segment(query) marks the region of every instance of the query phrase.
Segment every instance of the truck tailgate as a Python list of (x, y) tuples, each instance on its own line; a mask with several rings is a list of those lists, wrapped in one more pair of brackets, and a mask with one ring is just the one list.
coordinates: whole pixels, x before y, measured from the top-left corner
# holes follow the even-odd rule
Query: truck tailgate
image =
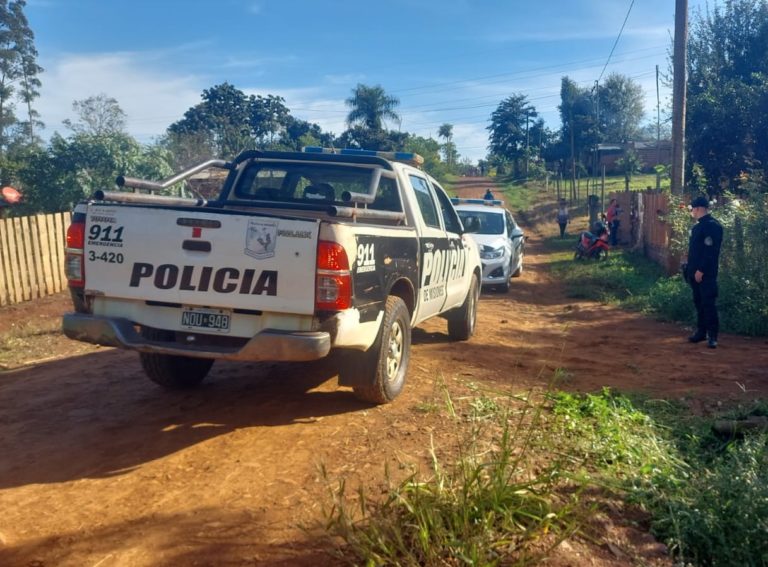
[(239, 213), (207, 212), (203, 210), (92, 204), (88, 207), (85, 238), (85, 277), (87, 294), (185, 305), (307, 314), (314, 311), (315, 273), (319, 220), (277, 218)]

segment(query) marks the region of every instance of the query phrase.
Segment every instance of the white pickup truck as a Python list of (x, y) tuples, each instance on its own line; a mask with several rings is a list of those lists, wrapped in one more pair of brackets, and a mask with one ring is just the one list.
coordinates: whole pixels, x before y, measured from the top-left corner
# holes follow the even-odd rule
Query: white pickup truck
[(245, 151), (230, 163), (214, 159), (161, 182), (118, 177), (117, 185), (158, 192), (210, 166), (227, 171), (218, 199), (208, 201), (125, 191), (97, 192), (91, 199), (76, 206), (67, 235), (66, 271), (75, 311), (64, 315), (63, 332), (72, 339), (138, 351), (144, 370), (151, 380), (169, 389), (198, 386), (216, 359), (251, 361), (305, 361), (323, 358), (333, 349), (340, 349), (339, 384), (349, 386), (360, 399), (374, 403), (388, 403), (402, 391), (408, 367), (412, 327), (436, 315), (447, 319), (450, 338), (467, 341), (474, 332), (482, 271), (477, 246), (464, 229), (446, 193), (434, 179), (418, 168), (420, 155), (403, 153), (307, 148), (302, 152)]

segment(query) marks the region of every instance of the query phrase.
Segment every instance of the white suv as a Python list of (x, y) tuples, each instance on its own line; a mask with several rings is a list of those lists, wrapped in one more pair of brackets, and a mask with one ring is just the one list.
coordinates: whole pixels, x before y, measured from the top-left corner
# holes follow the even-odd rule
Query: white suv
[(482, 266), (482, 284), (486, 286), (495, 286), (506, 292), (510, 289), (510, 279), (522, 275), (525, 240), (524, 231), (518, 226), (509, 210), (505, 209), (500, 200), (466, 199), (452, 199), (459, 216), (466, 229), (478, 244)]

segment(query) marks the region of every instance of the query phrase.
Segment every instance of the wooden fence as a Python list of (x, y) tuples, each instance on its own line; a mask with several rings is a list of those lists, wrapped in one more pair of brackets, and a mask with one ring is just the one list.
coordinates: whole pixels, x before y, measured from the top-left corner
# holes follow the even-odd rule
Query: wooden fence
[(0, 305), (13, 304), (42, 297), (66, 289), (67, 284), (64, 272), (64, 251), (66, 239), (66, 230), (70, 222), (70, 213), (55, 213), (49, 214), (4, 219), (0, 219)]
[(670, 229), (665, 219), (668, 212), (669, 200), (667, 194), (653, 190), (648, 190), (643, 192), (622, 192), (609, 194), (609, 198), (616, 198), (620, 207), (624, 212), (621, 216), (620, 243), (642, 253), (663, 267), (668, 275), (674, 274), (679, 268), (680, 260), (679, 256), (670, 250)]

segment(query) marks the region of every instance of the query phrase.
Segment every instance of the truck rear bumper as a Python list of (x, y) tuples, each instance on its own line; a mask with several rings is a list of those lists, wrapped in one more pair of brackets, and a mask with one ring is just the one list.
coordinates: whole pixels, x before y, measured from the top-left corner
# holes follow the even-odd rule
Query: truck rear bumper
[(149, 353), (205, 358), (245, 361), (308, 361), (325, 357), (329, 353), (331, 346), (330, 334), (326, 332), (297, 332), (272, 329), (266, 329), (257, 334), (241, 347), (202, 346), (188, 345), (172, 342), (158, 342), (149, 340), (141, 335), (131, 321), (123, 318), (103, 317), (77, 313), (69, 313), (64, 315), (62, 328), (65, 335), (72, 339), (105, 346), (109, 346)]

